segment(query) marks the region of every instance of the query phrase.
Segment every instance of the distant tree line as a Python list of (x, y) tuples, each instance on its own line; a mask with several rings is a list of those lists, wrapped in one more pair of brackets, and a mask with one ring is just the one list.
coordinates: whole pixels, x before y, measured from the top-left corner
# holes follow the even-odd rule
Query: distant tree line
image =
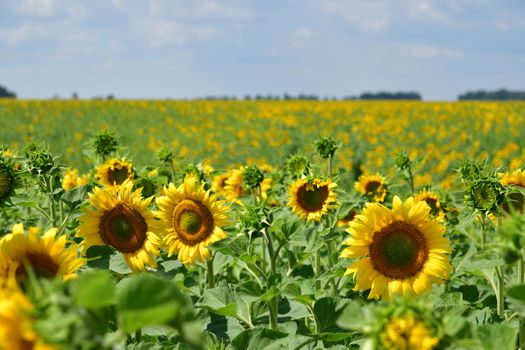
[(13, 92), (9, 90), (5, 87), (0, 85), (0, 98), (17, 98), (16, 93)]
[(458, 100), (525, 100), (525, 91), (511, 91), (504, 89), (499, 89), (501, 90), (489, 91), (482, 90), (476, 91), (469, 91), (463, 94), (458, 96)]

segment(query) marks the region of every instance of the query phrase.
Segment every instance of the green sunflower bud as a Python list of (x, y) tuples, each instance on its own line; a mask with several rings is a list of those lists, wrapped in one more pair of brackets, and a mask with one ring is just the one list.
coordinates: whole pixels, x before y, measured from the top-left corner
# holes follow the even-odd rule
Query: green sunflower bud
[(157, 155), (158, 158), (161, 162), (166, 163), (171, 163), (173, 160), (173, 151), (167, 148), (163, 147), (162, 148), (158, 150)]
[(401, 153), (396, 156), (395, 163), (396, 167), (400, 170), (402, 170), (410, 168), (411, 164), (411, 161), (406, 153)]
[(0, 161), (0, 205), (3, 205), (9, 198), (13, 193), (15, 185), (15, 180), (14, 171), (12, 167), (8, 164)]
[(308, 160), (304, 157), (300, 155), (296, 155), (288, 159), (287, 162), (286, 166), (289, 173), (291, 173), (294, 177), (298, 178), (308, 173), (310, 166)]
[(499, 182), (492, 179), (480, 179), (473, 182), (467, 189), (465, 196), (465, 200), (474, 208), (482, 212), (489, 213), (494, 213), (503, 202), (504, 198), (504, 188)]
[(198, 167), (194, 165), (189, 165), (183, 170), (182, 175), (182, 180), (184, 180), (188, 175), (192, 175), (196, 177), (197, 180), (203, 183), (205, 182), (205, 176), (203, 170)]
[(471, 182), (476, 180), (482, 177), (483, 169), (483, 165), (475, 161), (471, 160), (465, 160), (458, 170), (459, 173), (464, 182)]
[(246, 167), (243, 173), (243, 178), (245, 185), (252, 189), (257, 187), (261, 184), (264, 179), (264, 176), (262, 172), (257, 166), (252, 165)]
[(104, 159), (108, 157), (109, 155), (117, 150), (118, 142), (116, 137), (114, 133), (104, 130), (98, 132), (91, 140), (97, 154)]
[(33, 175), (41, 174), (50, 172), (54, 166), (54, 158), (52, 154), (48, 150), (43, 147), (39, 149), (33, 144), (31, 144), (23, 150), (28, 160), (29, 169)]
[(338, 147), (335, 141), (330, 137), (322, 137), (316, 141), (315, 144), (316, 149), (318, 153), (321, 157), (326, 159), (327, 158), (333, 157), (334, 154)]

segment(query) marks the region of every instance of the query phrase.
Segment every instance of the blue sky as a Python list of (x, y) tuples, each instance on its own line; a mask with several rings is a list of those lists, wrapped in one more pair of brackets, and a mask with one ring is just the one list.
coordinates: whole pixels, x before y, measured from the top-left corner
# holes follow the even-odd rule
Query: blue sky
[(450, 100), (466, 90), (506, 88), (525, 89), (525, 0), (323, 0), (280, 1), (276, 0), (245, 1), (207, 0), (200, 1), (156, 0), (0, 0), (0, 84), (14, 90), (22, 98), (70, 97), (75, 90), (81, 98), (113, 94), (118, 98), (190, 98), (209, 95), (282, 94), (310, 93), (338, 97), (358, 94), (364, 91), (395, 90), (418, 90), (427, 100)]

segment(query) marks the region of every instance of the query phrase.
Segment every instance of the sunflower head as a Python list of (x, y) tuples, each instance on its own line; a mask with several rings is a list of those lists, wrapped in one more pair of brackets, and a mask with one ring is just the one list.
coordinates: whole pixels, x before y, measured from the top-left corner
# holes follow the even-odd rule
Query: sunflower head
[(33, 329), (34, 320), (31, 316), (33, 310), (33, 306), (24, 294), (20, 290), (8, 288), (6, 289), (0, 289), (0, 347), (3, 349), (18, 349), (23, 350), (27, 349), (46, 350), (53, 350), (57, 348), (44, 343), (39, 336)]
[(439, 221), (433, 218), (430, 213), (430, 207), (423, 201), (416, 203), (410, 197), (404, 204), (396, 195), (392, 210), (378, 203), (368, 203), (365, 207), (362, 214), (357, 216), (350, 224), (348, 231), (351, 235), (344, 243), (346, 247), (341, 254), (341, 258), (359, 258), (347, 268), (346, 274), (353, 274), (357, 281), (354, 290), (366, 290), (371, 288), (369, 298), (378, 298), (391, 299), (394, 294), (415, 295), (428, 291), (431, 287), (431, 282), (442, 283), (448, 276), (450, 268), (447, 256), (451, 251), (449, 241), (443, 237), (444, 228)]
[(78, 229), (77, 236), (83, 238), (83, 253), (91, 246), (107, 245), (112, 247), (123, 254), (128, 264), (133, 271), (144, 271), (146, 266), (156, 267), (155, 255), (159, 255), (159, 247), (162, 246), (162, 241), (158, 234), (160, 230), (153, 213), (148, 208), (153, 197), (144, 200), (141, 196), (141, 189), (133, 191), (133, 183), (127, 179), (121, 186), (101, 188), (95, 188), (93, 192), (89, 194), (89, 201), (90, 207), (84, 209), (84, 215), (80, 217), (81, 224)]
[(73, 188), (85, 185), (89, 182), (89, 179), (87, 175), (78, 176), (78, 170), (73, 168), (69, 169), (66, 169), (62, 180), (62, 186), (66, 191), (69, 190), (73, 189)]
[(321, 137), (315, 142), (315, 146), (318, 153), (323, 159), (329, 158), (334, 156), (336, 150), (337, 150), (338, 146), (335, 141), (332, 137)]
[(246, 166), (243, 172), (243, 176), (244, 184), (250, 188), (253, 189), (257, 187), (261, 184), (264, 179), (264, 175), (262, 171), (256, 166), (255, 165)]
[(483, 178), (475, 181), (470, 184), (469, 185), (466, 192), (465, 197), (466, 202), (470, 204), (473, 208), (486, 213), (494, 213), (503, 202), (504, 200), (504, 188), (498, 181), (488, 178)]
[(430, 214), (440, 220), (445, 220), (445, 213), (443, 209), (441, 204), (439, 195), (436, 193), (425, 189), (419, 193), (415, 195), (414, 199), (416, 203), (422, 201), (426, 202), (430, 209)]
[(216, 175), (213, 177), (212, 186), (212, 191), (215, 193), (222, 194), (226, 185), (227, 180), (231, 174), (230, 172), (222, 174)]
[(432, 350), (439, 343), (439, 338), (435, 337), (423, 321), (410, 314), (391, 317), (379, 336), (381, 347), (387, 350)]
[(355, 189), (368, 198), (372, 201), (380, 203), (384, 201), (387, 194), (386, 182), (385, 178), (378, 173), (371, 175), (361, 175), (358, 180), (355, 184)]
[(353, 209), (348, 210), (345, 215), (338, 220), (337, 225), (337, 226), (342, 227), (346, 226), (355, 219), (356, 216), (358, 212), (357, 211), (355, 208), (351, 208)]
[(15, 171), (12, 166), (11, 162), (0, 159), (0, 205), (2, 205), (14, 194), (15, 184), (16, 184)]
[(239, 197), (244, 196), (250, 192), (245, 188), (243, 179), (244, 167), (240, 167), (240, 168), (232, 170), (229, 177), (225, 181), (225, 185), (223, 191), (224, 195), (228, 201), (237, 203), (242, 204), (239, 199)]
[(309, 171), (310, 166), (308, 160), (303, 156), (299, 155), (295, 155), (288, 159), (286, 165), (287, 169), (290, 174), (296, 178), (299, 178), (308, 173)]
[(210, 258), (209, 244), (227, 237), (221, 227), (227, 223), (227, 209), (222, 201), (217, 200), (216, 195), (210, 195), (197, 180), (195, 177), (190, 176), (185, 179), (183, 184), (176, 188), (171, 182), (163, 191), (164, 195), (157, 198), (157, 203), (160, 209), (158, 213), (162, 223), (169, 255), (177, 253), (180, 261), (187, 265)]
[(105, 159), (111, 154), (117, 150), (118, 144), (117, 138), (114, 133), (106, 130), (102, 130), (95, 134), (91, 140), (91, 142), (97, 154), (103, 159)]
[(525, 189), (525, 173), (521, 169), (517, 169), (511, 173), (510, 172), (502, 173), (498, 174), (501, 184), (507, 189), (506, 199), (502, 207), (505, 212), (509, 213), (514, 210), (514, 211), (523, 212), (525, 205), (525, 197), (523, 193)]
[(134, 177), (133, 167), (131, 163), (125, 160), (121, 160), (114, 158), (108, 160), (103, 164), (97, 167), (96, 174), (96, 178), (101, 183), (106, 186), (116, 186), (121, 185), (124, 181), (130, 179), (131, 181)]
[(76, 271), (85, 264), (84, 259), (78, 258), (78, 245), (72, 241), (68, 243), (65, 235), (56, 237), (57, 229), (52, 229), (48, 231), (39, 238), (38, 233), (39, 229), (35, 227), (29, 229), (26, 235), (22, 224), (14, 225), (11, 233), (3, 237), (0, 241), (0, 277), (5, 281), (14, 270), (17, 281), (22, 282), (27, 278), (29, 268), (35, 276), (41, 278), (53, 278), (58, 277), (64, 280), (72, 279), (76, 277)]
[(299, 179), (291, 185), (289, 190), (290, 198), (288, 204), (296, 214), (309, 221), (320, 221), (322, 217), (328, 213), (329, 209), (333, 207), (336, 200), (336, 195), (333, 189), (338, 186), (330, 180), (323, 180), (316, 178), (311, 180), (303, 179)]

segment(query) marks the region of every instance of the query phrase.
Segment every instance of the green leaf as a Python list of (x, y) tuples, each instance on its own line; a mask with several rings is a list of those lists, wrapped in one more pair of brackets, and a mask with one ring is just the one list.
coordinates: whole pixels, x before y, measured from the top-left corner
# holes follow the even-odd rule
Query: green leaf
[(514, 329), (502, 324), (489, 324), (487, 325), (483, 325), (478, 327), (476, 332), (482, 346), (482, 349), (487, 350), (512, 350), (516, 349), (517, 333), (517, 329)]
[(121, 253), (118, 253), (111, 255), (109, 261), (109, 270), (113, 271), (119, 274), (126, 275), (131, 273), (132, 271)]
[(228, 316), (233, 317), (237, 317), (235, 299), (233, 292), (225, 285), (220, 286), (212, 289), (208, 289), (204, 291), (202, 300), (198, 305), (218, 315)]
[(234, 338), (231, 345), (234, 350), (266, 350), (284, 348), (288, 349), (288, 333), (262, 328), (244, 331)]
[(517, 312), (523, 317), (525, 317), (525, 284), (519, 284), (521, 285), (516, 285), (508, 289), (506, 293), (507, 298), (513, 310)]
[(87, 264), (90, 268), (105, 270), (109, 269), (110, 263), (110, 257), (114, 252), (113, 248), (106, 246), (92, 246), (86, 250), (86, 258), (88, 259)]
[(331, 297), (324, 297), (315, 302), (313, 309), (315, 316), (319, 322), (320, 326), (319, 332), (324, 332), (328, 330), (332, 331), (335, 330), (341, 330), (336, 326), (336, 322), (341, 314), (345, 306), (345, 303), (335, 298)]
[(337, 320), (337, 325), (343, 329), (352, 330), (362, 330), (365, 325), (365, 316), (363, 312), (363, 307), (357, 302), (351, 300), (347, 302), (346, 306), (342, 312)]
[(78, 280), (73, 282), (73, 297), (77, 304), (84, 307), (93, 309), (112, 305), (115, 301), (115, 286), (112, 274), (106, 270), (100, 271), (91, 271), (83, 273)]
[(179, 290), (173, 282), (164, 280), (151, 275), (143, 274), (129, 277), (121, 281), (117, 286), (116, 292), (117, 298), (117, 317), (120, 328), (129, 333), (148, 325), (170, 325), (175, 319), (182, 308), (189, 305), (189, 301)]

